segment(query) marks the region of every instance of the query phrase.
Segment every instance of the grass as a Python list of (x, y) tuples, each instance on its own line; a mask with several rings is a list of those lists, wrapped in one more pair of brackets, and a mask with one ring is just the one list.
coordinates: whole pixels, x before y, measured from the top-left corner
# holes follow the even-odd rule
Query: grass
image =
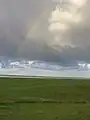
[(90, 80), (76, 80), (70, 79), (66, 80), (52, 79), (37, 79), (31, 78), (33, 79), (27, 78), (0, 78), (0, 120), (37, 120), (35, 119), (40, 120), (90, 120)]
[(89, 120), (90, 116), (90, 105), (85, 105), (69, 104), (42, 104), (44, 105), (40, 104), (21, 104), (20, 108), (20, 112), (18, 113), (18, 117), (23, 120), (37, 120), (35, 119), (40, 120)]

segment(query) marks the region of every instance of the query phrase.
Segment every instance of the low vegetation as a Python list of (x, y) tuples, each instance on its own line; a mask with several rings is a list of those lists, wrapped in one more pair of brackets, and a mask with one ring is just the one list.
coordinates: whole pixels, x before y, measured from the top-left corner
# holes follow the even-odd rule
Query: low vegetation
[(0, 78), (0, 120), (25, 120), (70, 120), (90, 120), (90, 80), (84, 80), (86, 79), (81, 80), (69, 79), (64, 80), (56, 79), (47, 79), (41, 78), (43, 79), (35, 78)]

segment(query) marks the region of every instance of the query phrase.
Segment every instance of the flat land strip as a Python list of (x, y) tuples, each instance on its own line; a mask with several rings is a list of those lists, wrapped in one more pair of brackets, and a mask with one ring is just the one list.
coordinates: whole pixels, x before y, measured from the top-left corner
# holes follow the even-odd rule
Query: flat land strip
[(0, 78), (0, 120), (90, 120), (90, 80), (84, 80), (86, 79), (81, 80), (69, 79), (64, 80), (58, 79), (47, 79), (41, 78), (43, 79), (35, 78)]

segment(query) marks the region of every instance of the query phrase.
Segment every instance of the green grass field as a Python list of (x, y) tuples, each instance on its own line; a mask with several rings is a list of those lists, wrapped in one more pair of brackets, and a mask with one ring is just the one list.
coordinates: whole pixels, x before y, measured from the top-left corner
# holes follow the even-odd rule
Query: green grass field
[(17, 78), (0, 78), (0, 120), (45, 120), (90, 120), (90, 80), (76, 80), (70, 79), (65, 80), (53, 79), (37, 79), (31, 78), (33, 79), (25, 78), (21, 78), (15, 79)]

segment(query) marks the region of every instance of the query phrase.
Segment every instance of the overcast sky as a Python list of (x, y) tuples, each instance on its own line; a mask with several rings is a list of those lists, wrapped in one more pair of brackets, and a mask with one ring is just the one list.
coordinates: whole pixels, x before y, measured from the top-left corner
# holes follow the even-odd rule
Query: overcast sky
[[(67, 0), (63, 4), (62, 1), (60, 6), (58, 0), (6, 0), (0, 0), (0, 55), (2, 56), (19, 57), (23, 57), (27, 58), (34, 59), (57, 61), (66, 61), (66, 62), (70, 60), (90, 60), (90, 53), (89, 55), (90, 49), (90, 11), (90, 7), (89, 9), (90, 4), (90, 0)], [(66, 0), (61, 0), (64, 1)]]

